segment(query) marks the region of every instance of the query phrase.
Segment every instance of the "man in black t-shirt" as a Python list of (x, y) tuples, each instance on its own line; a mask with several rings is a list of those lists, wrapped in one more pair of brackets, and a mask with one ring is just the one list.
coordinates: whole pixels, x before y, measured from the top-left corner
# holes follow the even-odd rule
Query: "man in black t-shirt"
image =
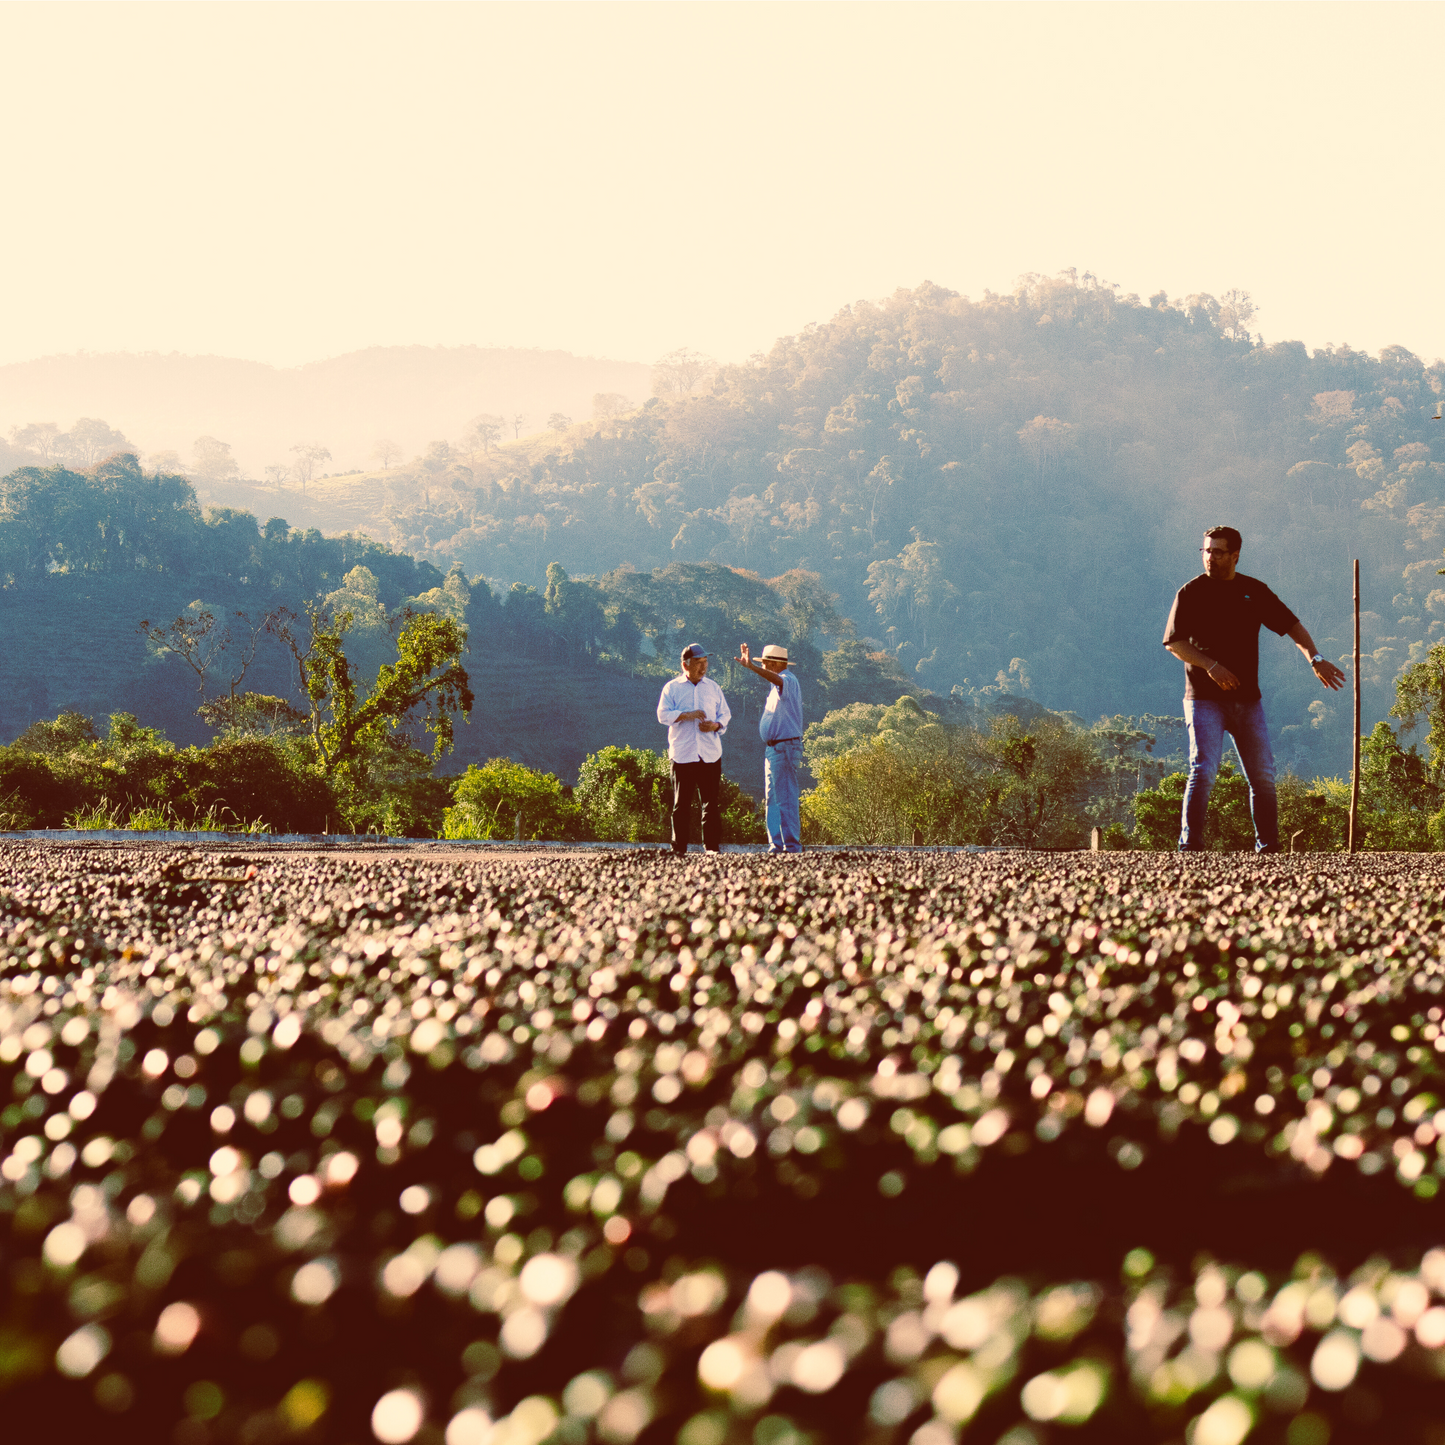
[(1279, 846), (1274, 764), (1258, 680), (1258, 639), (1260, 625), (1294, 641), (1308, 659), (1318, 680), (1331, 691), (1344, 686), (1344, 672), (1319, 653), (1303, 624), (1263, 582), (1236, 572), (1242, 538), (1236, 529), (1216, 525), (1204, 533), (1202, 553), (1205, 571), (1177, 592), (1164, 634), (1163, 645), (1186, 664), (1184, 712), (1190, 740), (1190, 765), (1182, 813), (1180, 851), (1202, 851), (1209, 795), (1222, 758), (1224, 733), (1231, 734), (1248, 782), (1257, 853), (1275, 853)]

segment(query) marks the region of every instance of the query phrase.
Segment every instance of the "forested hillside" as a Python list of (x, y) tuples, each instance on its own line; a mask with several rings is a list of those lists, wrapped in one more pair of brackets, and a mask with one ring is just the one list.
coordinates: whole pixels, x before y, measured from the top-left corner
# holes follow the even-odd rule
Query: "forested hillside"
[[(393, 608), (443, 582), (437, 569), (361, 537), (324, 538), (319, 531), (294, 529), (277, 517), (261, 525), (248, 513), (199, 507), (190, 483), (181, 477), (148, 475), (132, 456), (121, 454), (80, 473), (58, 468), (16, 470), (0, 482), (0, 625), (6, 642), (0, 653), (0, 736), (7, 742), (31, 723), (70, 708), (95, 716), (127, 710), (183, 741), (207, 735), (194, 713), (202, 696), (224, 689), (239, 665), (251, 629), (233, 614), (241, 610), (257, 621), (275, 605), (297, 607), (337, 589), (351, 568), (366, 566), (384, 603)], [(138, 631), (143, 618), (163, 624), (182, 613), (207, 608), (233, 635), (231, 648), (215, 652), (210, 678), (198, 679), (174, 658), (159, 654)], [(258, 648), (245, 686), (278, 695), (291, 689), (289, 660), (279, 647)]]
[[(574, 575), (708, 558), (773, 576), (795, 568), (816, 571), (862, 634), (878, 637), (920, 685), (942, 694), (1007, 685), (1080, 715), (1178, 713), (1181, 677), (1158, 643), (1172, 592), (1198, 569), (1199, 532), (1214, 521), (1236, 524), (1247, 538), (1240, 568), (1271, 583), (1336, 658), (1349, 648), (1350, 558), (1363, 561), (1366, 714), (1384, 716), (1395, 670), (1445, 630), (1445, 595), (1434, 579), (1445, 535), (1445, 471), (1430, 450), (1442, 428), (1430, 425), (1445, 371), (1395, 347), (1374, 358), (1346, 347), (1309, 353), (1300, 343), (1263, 344), (1250, 336), (1247, 300), (1123, 298), (1089, 280), (1030, 278), (1015, 294), (972, 301), (928, 285), (878, 305), (857, 305), (715, 378), (710, 394), (664, 399), (570, 441), (551, 437), (419, 473), (415, 498), (390, 513), (393, 543), (439, 564), (540, 586), (553, 559)], [(1282, 757), (1302, 769), (1347, 767), (1348, 709), (1319, 691), (1291, 644), (1265, 637), (1264, 670)]]
[[(1084, 716), (1178, 714), (1181, 678), (1158, 642), (1172, 591), (1197, 570), (1201, 528), (1227, 521), (1246, 535), (1241, 570), (1268, 580), (1336, 658), (1349, 649), (1349, 559), (1363, 560), (1366, 728), (1390, 708), (1395, 673), (1444, 632), (1445, 469), (1431, 454), (1444, 369), (1392, 347), (1376, 359), (1345, 347), (1317, 352), (1253, 337), (1247, 297), (1125, 298), (1087, 278), (1027, 278), (1015, 294), (972, 301), (931, 286), (862, 305), (637, 410), (508, 444), (434, 442), (419, 459), (356, 485), (377, 506), (392, 549), (198, 505), (186, 482), (115, 459), (86, 474), (29, 468), (6, 478), (0, 525), (0, 604), (11, 618), (0, 719), (7, 735), (80, 696), (139, 711), (157, 676), (131, 617), (172, 615), (196, 600), (227, 610), (343, 593), (351, 569), (364, 564), (378, 588), (373, 622), (443, 583), (471, 629), (473, 657), (528, 658), (480, 693), (482, 718), (513, 710), (492, 735), (535, 750), (528, 761), (567, 771), (567, 760), (538, 756), (533, 714), (559, 688), (580, 717), (599, 713), (587, 699), (628, 693), (615, 710), (630, 717), (654, 683), (633, 684), (694, 635), (720, 651), (778, 633), (793, 639), (817, 705), (892, 701), (906, 685), (963, 703), (1011, 693)], [(1266, 636), (1262, 663), (1280, 760), (1306, 775), (1348, 768), (1348, 704), (1320, 692), (1291, 644)], [(599, 741), (569, 742), (577, 759)]]
[[(769, 583), (717, 563), (673, 564), (651, 575), (620, 568), (599, 581), (575, 583), (554, 563), (542, 591), (517, 583), (503, 597), (454, 568), (448, 574), (362, 536), (333, 537), (231, 509), (200, 507), (186, 478), (147, 474), (133, 456), (120, 454), (79, 473), (60, 468), (15, 470), (0, 485), (0, 728), (6, 742), (39, 720), (70, 710), (94, 718), (127, 711), (179, 742), (203, 742), (211, 731), (196, 713), (202, 702), (238, 688), (275, 697), (296, 697), (295, 666), (286, 648), (260, 625), (280, 607), (299, 613), (311, 602), (352, 619), (344, 644), (365, 686), (395, 654), (395, 633), (406, 610), (440, 613), (465, 626), (472, 642), (466, 660), (479, 701), (471, 721), (460, 723), (447, 771), (499, 754), (573, 778), (584, 756), (614, 742), (656, 747), (664, 736), (654, 717), (659, 676), (673, 672), (680, 638), (704, 637), (731, 692), (738, 723), (728, 748), (737, 765), (762, 764), (755, 728), (761, 688), (728, 662), (742, 640), (787, 638), (816, 708), (891, 701), (913, 686), (887, 652), (852, 639), (814, 576), (795, 572)], [(195, 648), (192, 666), (141, 633), (142, 620), (163, 628), (180, 616), (193, 624), (207, 612), (214, 623)], [(821, 651), (828, 630), (837, 644)]]

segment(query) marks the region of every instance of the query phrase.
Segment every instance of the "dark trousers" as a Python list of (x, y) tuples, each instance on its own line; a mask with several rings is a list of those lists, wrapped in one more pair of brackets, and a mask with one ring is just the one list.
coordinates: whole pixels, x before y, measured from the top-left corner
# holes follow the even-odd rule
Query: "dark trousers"
[(721, 778), (721, 760), (713, 762), (672, 763), (673, 803), (671, 816), (672, 848), (675, 853), (686, 853), (690, 840), (691, 811), (694, 793), (700, 794), (702, 806), (702, 840), (706, 850), (714, 852), (720, 850), (721, 818), (718, 797)]

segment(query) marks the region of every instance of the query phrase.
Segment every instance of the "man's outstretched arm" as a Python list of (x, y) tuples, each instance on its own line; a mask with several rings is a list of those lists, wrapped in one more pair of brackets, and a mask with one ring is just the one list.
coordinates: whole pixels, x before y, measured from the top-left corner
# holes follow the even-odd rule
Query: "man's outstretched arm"
[[(1331, 690), (1338, 690), (1343, 687), (1346, 679), (1345, 673), (1331, 661), (1321, 656), (1318, 661), (1311, 661), (1312, 669), (1320, 682)], [(1308, 631), (1301, 622), (1296, 622), (1288, 631), (1286, 635), (1300, 648), (1307, 660), (1312, 660), (1318, 651)]]

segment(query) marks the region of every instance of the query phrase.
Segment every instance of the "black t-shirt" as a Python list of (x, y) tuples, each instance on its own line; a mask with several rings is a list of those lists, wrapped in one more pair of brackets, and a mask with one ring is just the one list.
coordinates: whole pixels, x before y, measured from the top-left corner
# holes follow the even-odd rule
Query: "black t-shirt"
[(1186, 664), (1186, 699), (1247, 702), (1259, 700), (1258, 669), (1258, 633), (1262, 625), (1283, 636), (1299, 620), (1262, 581), (1238, 573), (1228, 582), (1201, 574), (1177, 591), (1165, 630), (1164, 645), (1185, 640), (1236, 675), (1240, 686), (1228, 691), (1216, 684), (1204, 669)]

